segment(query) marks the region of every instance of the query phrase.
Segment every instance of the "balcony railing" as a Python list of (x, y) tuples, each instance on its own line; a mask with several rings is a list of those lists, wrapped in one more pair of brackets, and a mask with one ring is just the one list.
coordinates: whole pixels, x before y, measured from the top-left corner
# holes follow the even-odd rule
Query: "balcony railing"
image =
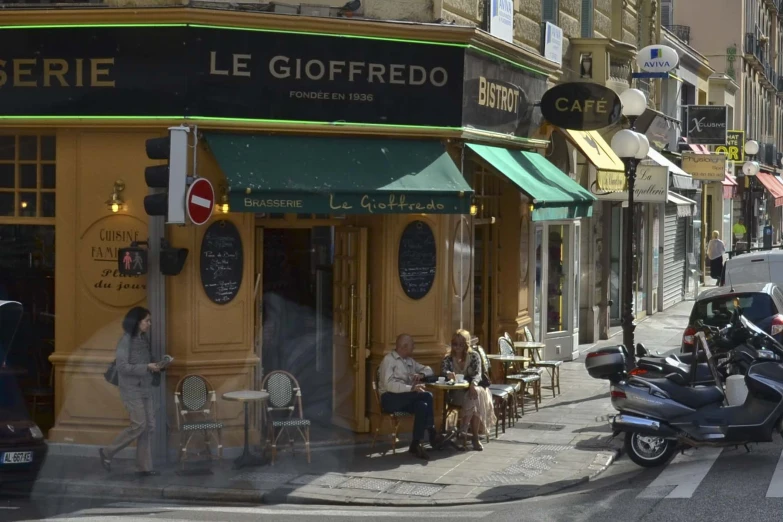
[[(674, 34), (677, 38), (681, 40), (687, 44), (689, 44), (690, 40), (690, 26), (680, 25), (669, 25), (664, 27)], [(783, 0), (779, 1), (783, 2)]]
[(744, 53), (751, 61), (755, 59), (757, 62), (762, 63), (766, 62), (765, 55), (765, 50), (763, 45), (756, 33), (751, 32), (746, 34)]

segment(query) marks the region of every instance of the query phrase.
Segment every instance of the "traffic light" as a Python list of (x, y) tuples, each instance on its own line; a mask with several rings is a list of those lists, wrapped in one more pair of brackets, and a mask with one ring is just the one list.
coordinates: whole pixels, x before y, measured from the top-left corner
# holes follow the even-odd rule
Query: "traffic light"
[(167, 160), (167, 164), (145, 167), (145, 181), (149, 188), (167, 189), (166, 191), (149, 195), (144, 198), (144, 207), (147, 214), (151, 216), (165, 216), (167, 224), (185, 224), (185, 196), (187, 188), (188, 148), (188, 137), (189, 129), (185, 127), (171, 127), (168, 137), (150, 139), (146, 141), (146, 152), (149, 159), (156, 160)]

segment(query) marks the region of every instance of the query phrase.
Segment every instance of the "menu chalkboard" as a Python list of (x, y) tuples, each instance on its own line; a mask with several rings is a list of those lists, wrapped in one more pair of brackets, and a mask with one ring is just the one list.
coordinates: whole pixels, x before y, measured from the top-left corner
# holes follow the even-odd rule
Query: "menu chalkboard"
[(418, 220), (410, 223), (403, 232), (399, 244), (398, 270), (401, 285), (406, 295), (412, 299), (422, 299), (432, 288), (435, 278), (437, 257), (436, 256), (436, 246), (434, 234), (428, 224), (423, 221)]
[(200, 271), (202, 286), (209, 299), (217, 304), (226, 304), (233, 300), (239, 292), (243, 276), (243, 249), (240, 234), (236, 227), (230, 220), (219, 220), (210, 225), (202, 239), (200, 259)]

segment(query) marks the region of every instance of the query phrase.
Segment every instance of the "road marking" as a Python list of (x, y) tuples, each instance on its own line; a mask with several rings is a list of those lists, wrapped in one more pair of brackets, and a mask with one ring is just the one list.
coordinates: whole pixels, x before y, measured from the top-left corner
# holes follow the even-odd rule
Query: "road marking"
[(766, 496), (768, 498), (783, 498), (783, 451), (781, 455), (775, 469)]
[(663, 498), (672, 499), (676, 498), (683, 499), (691, 498), (698, 487), (707, 475), (711, 468), (722, 452), (722, 448), (702, 448), (677, 455), (665, 468), (661, 474), (638, 495), (637, 499), (659, 499)]
[[(202, 512), (251, 515), (305, 516), (320, 517), (393, 518), (432, 518), (437, 519), (470, 518), (474, 519), (485, 518), (492, 514), (492, 511), (466, 511), (462, 512), (422, 511), (397, 510), (393, 511), (371, 510), (305, 509), (290, 509), (276, 508), (217, 506), (158, 506), (146, 504), (126, 503), (111, 504), (113, 508), (137, 508), (149, 514), (151, 510), (174, 512)], [(83, 513), (88, 514), (89, 509)]]
[(210, 200), (195, 195), (191, 195), (191, 202), (196, 205), (206, 208), (210, 208), (212, 204)]

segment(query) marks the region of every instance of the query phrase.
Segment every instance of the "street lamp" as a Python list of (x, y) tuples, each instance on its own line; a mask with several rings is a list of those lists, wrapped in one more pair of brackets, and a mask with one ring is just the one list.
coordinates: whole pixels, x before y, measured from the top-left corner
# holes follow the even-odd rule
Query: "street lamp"
[[(759, 151), (759, 143), (755, 140), (748, 140), (744, 146), (745, 153), (748, 158), (741, 169), (744, 176), (754, 177), (760, 172), (760, 165), (758, 161), (755, 161), (754, 157)], [(749, 179), (747, 184), (748, 194), (745, 195), (749, 204), (745, 205), (745, 216), (744, 216), (746, 231), (743, 237), (746, 247), (750, 252), (752, 233), (747, 230), (753, 231), (753, 212), (752, 207), (754, 186), (752, 180)], [(735, 246), (735, 251), (740, 249)]]
[(628, 194), (628, 208), (625, 214), (624, 230), (625, 236), (625, 259), (623, 273), (623, 297), (622, 301), (623, 313), (622, 323), (623, 331), (623, 342), (629, 355), (628, 367), (632, 368), (635, 363), (633, 296), (634, 267), (633, 254), (635, 211), (634, 193), (637, 167), (640, 161), (646, 157), (650, 148), (649, 141), (645, 135), (635, 132), (635, 121), (647, 109), (647, 101), (643, 92), (637, 89), (628, 89), (620, 95), (623, 115), (630, 121), (630, 129), (624, 129), (617, 132), (611, 140), (611, 148), (624, 163)]

